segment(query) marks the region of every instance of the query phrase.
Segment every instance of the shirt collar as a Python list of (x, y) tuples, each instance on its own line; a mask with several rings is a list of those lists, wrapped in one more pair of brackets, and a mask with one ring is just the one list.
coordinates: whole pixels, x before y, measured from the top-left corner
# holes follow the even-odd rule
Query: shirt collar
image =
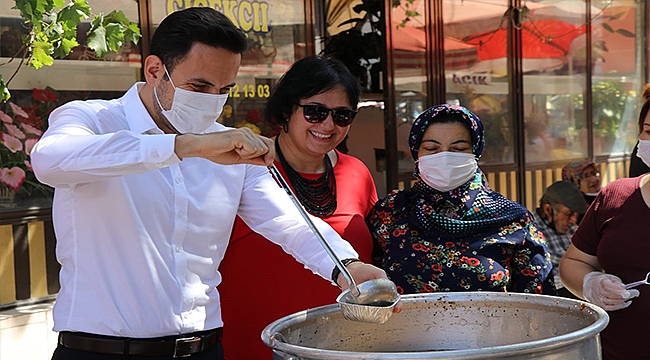
[(125, 114), (130, 130), (136, 133), (162, 134), (163, 132), (156, 124), (144, 105), (140, 97), (140, 91), (145, 84), (144, 82), (136, 82), (126, 93), (121, 100), (125, 110)]

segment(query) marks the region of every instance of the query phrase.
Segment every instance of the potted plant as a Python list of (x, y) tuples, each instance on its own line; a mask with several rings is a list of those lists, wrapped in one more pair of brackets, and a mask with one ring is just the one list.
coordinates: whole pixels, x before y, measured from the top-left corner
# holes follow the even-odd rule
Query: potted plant
[(55, 91), (49, 89), (33, 89), (32, 94), (32, 103), (28, 106), (22, 107), (13, 102), (5, 102), (0, 105), (0, 202), (14, 204), (15, 198), (25, 198), (34, 196), (47, 197), (52, 195), (53, 189), (39, 182), (36, 178), (32, 169), (29, 155), (33, 147), (42, 134), (45, 126), (47, 116), (58, 104), (58, 97)]

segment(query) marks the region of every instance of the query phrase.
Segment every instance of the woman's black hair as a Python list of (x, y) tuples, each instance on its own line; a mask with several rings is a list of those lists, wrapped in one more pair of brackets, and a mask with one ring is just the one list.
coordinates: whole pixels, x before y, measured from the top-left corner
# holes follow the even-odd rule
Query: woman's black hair
[(280, 79), (267, 103), (264, 113), (264, 120), (284, 126), (287, 122), (295, 104), (301, 99), (308, 98), (339, 87), (344, 89), (348, 97), (352, 110), (357, 108), (361, 91), (357, 80), (343, 63), (335, 59), (319, 56), (310, 56), (297, 61), (291, 67)]
[[(162, 61), (170, 72), (189, 52), (192, 46), (197, 42), (217, 48), (222, 48), (232, 52), (241, 54), (247, 49), (248, 41), (243, 31), (235, 26), (226, 16), (212, 8), (204, 7), (193, 7), (174, 12), (164, 18), (155, 31), (151, 41), (150, 54), (160, 57)], [(213, 60), (218, 64), (218, 59)]]

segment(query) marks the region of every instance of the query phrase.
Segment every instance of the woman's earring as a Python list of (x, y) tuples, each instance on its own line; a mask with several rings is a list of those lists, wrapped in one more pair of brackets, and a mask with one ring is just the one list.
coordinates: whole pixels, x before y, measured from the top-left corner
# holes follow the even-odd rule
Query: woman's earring
[(283, 131), (286, 133), (288, 133), (288, 120), (285, 120), (285, 123), (282, 124)]

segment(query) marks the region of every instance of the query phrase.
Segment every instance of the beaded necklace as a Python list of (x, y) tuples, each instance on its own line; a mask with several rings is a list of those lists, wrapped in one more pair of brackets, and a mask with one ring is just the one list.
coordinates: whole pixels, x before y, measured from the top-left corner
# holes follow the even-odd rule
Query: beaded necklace
[(279, 145), (278, 136), (275, 140), (275, 147), (281, 164), (285, 171), (297, 197), (306, 210), (313, 215), (320, 217), (328, 217), (332, 215), (337, 208), (336, 189), (336, 182), (332, 165), (329, 156), (325, 154), (325, 172), (318, 178), (313, 180), (304, 178), (290, 166), (284, 157)]

